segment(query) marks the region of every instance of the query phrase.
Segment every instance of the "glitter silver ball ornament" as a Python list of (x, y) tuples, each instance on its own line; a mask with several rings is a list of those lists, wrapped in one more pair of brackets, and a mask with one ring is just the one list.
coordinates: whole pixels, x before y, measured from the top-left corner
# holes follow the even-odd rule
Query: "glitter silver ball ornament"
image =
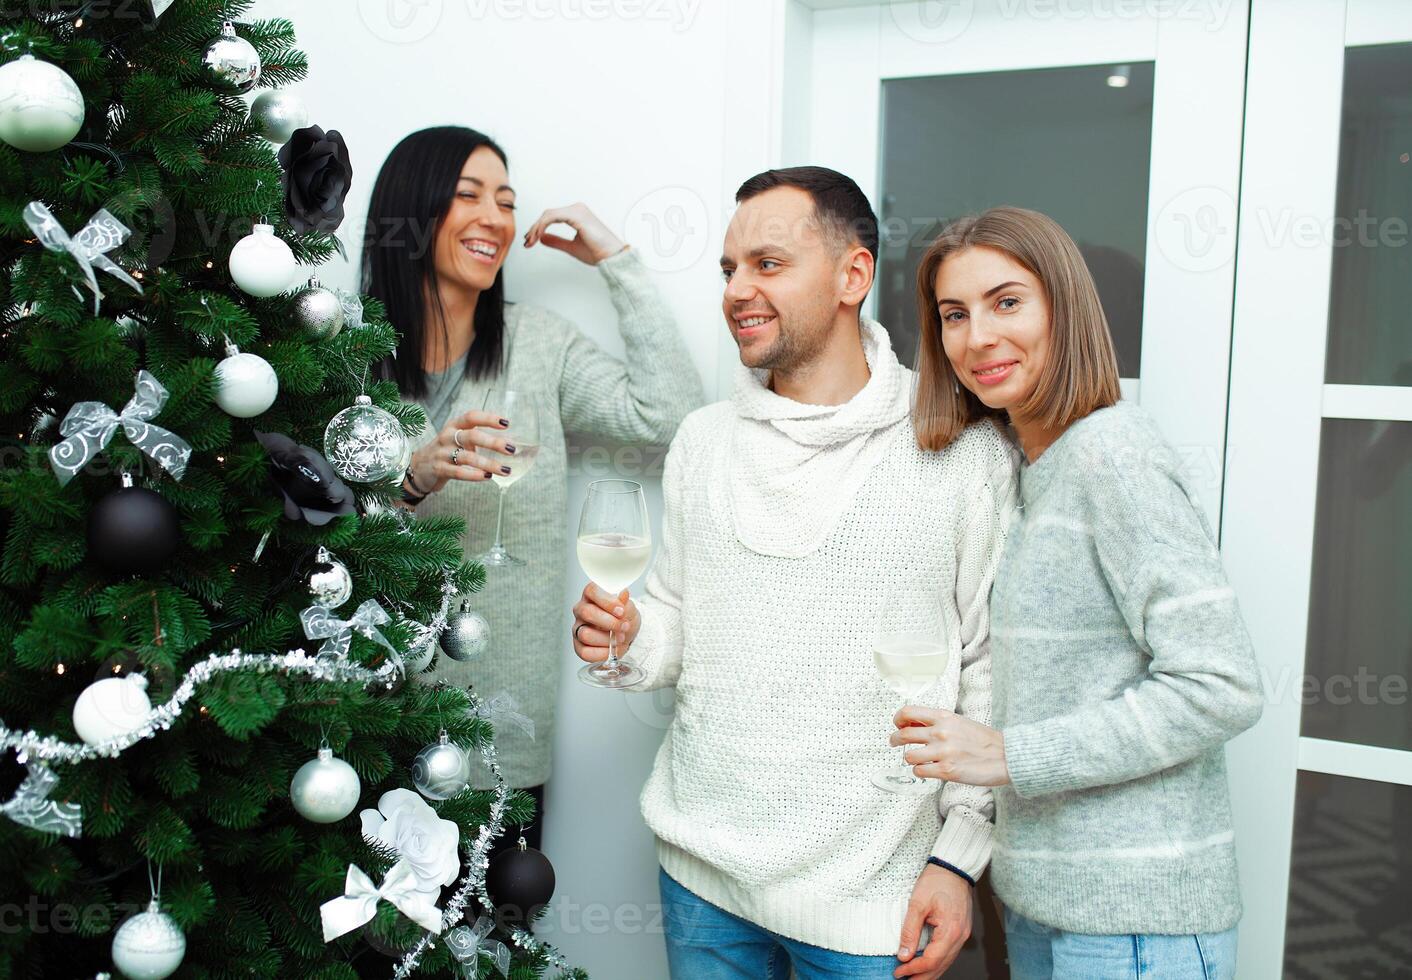
[(237, 418), (250, 418), (262, 413), (272, 405), (278, 395), (278, 378), (270, 364), (258, 355), (240, 352), (233, 344), (228, 344), (225, 349), (227, 355), (216, 367), (214, 400), (223, 411)]
[(450, 742), (448, 733), (443, 729), (437, 742), (427, 746), (415, 757), (412, 769), (413, 782), (418, 791), (428, 798), (434, 800), (443, 800), (456, 795), (465, 789), (469, 784), (471, 768), (469, 756), (460, 746)]
[(186, 950), (186, 938), (173, 918), (161, 911), (155, 898), (145, 911), (129, 918), (118, 928), (112, 940), (111, 953), (114, 965), (129, 980), (163, 980), (173, 974), (181, 964)]
[(306, 337), (315, 341), (325, 341), (337, 336), (345, 325), (343, 305), (338, 295), (331, 290), (322, 286), (317, 277), (311, 277), (305, 287), (295, 294), (292, 303), (293, 316)]
[(286, 91), (270, 90), (262, 93), (253, 100), (248, 117), (261, 134), (272, 143), (282, 144), (288, 141), (295, 130), (307, 127), (309, 123), (308, 109), (299, 98)]
[(464, 662), (474, 660), (484, 655), (490, 642), (490, 627), (488, 621), (479, 613), (469, 609), (464, 602), (461, 609), (448, 617), (447, 625), (440, 638), (440, 644), (444, 653), (453, 660)]
[(64, 146), (76, 136), (82, 126), (85, 110), (81, 90), (69, 75), (59, 67), (26, 54), (0, 67), (0, 139), (17, 149), (29, 152), (48, 152)]
[(313, 604), (333, 609), (346, 603), (352, 595), (353, 585), (351, 574), (346, 566), (331, 555), (326, 548), (320, 547), (315, 559), (315, 567), (309, 578), (308, 587)]
[(345, 480), (366, 483), (382, 482), (405, 472), (411, 448), (399, 422), (392, 414), (373, 405), (369, 396), (359, 395), (355, 405), (338, 412), (326, 426), (324, 441), (324, 455), (336, 473)]
[(203, 63), (208, 73), (214, 78), (242, 92), (252, 89), (260, 77), (262, 66), (259, 54), (251, 43), (237, 35), (232, 22), (226, 21), (219, 36), (208, 43), (203, 54)]
[(357, 805), (361, 792), (361, 783), (355, 770), (346, 762), (334, 757), (330, 747), (319, 748), (317, 758), (306, 763), (295, 773), (290, 785), (290, 797), (295, 810), (302, 816), (315, 823), (334, 823), (349, 815)]

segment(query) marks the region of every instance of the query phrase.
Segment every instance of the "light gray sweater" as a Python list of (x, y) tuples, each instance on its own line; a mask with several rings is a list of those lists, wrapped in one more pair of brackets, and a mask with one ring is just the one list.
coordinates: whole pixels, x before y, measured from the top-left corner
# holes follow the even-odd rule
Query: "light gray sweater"
[[(471, 607), (489, 620), (490, 650), (478, 661), (459, 663), (440, 656), (435, 670), (418, 678), (428, 683), (441, 679), (460, 686), (470, 684), (487, 700), (506, 690), (536, 725), (533, 740), (512, 725), (496, 726), (498, 759), (511, 786), (522, 788), (544, 783), (549, 777), (558, 682), (567, 653), (566, 575), (569, 562), (566, 430), (614, 443), (668, 445), (683, 417), (704, 402), (701, 384), (671, 313), (637, 254), (631, 249), (597, 263), (618, 315), (626, 356), (622, 361), (604, 351), (567, 319), (548, 310), (523, 303), (506, 304), (506, 364), (499, 378), (463, 382), (449, 409), (451, 417), (482, 406), (487, 389), (499, 386), (538, 393), (543, 412), (540, 452), (532, 470), (505, 490), (503, 541), (510, 553), (527, 561), (525, 566), (488, 568), (485, 588), (469, 597)], [(417, 515), (452, 514), (465, 518), (468, 526), (461, 543), (467, 558), (482, 553), (494, 542), (498, 487), (491, 483), (452, 482), (417, 506)], [(494, 781), (477, 765), (473, 786), (490, 789)], [(663, 458), (666, 449), (642, 454), (646, 463)], [(606, 472), (602, 475), (641, 479), (640, 472)], [(413, 445), (422, 446), (435, 435), (428, 427)]]
[(1089, 934), (1221, 932), (1237, 923), (1241, 913), (1223, 744), (1258, 720), (1263, 702), (1252, 646), (1208, 526), (1174, 454), (1147, 413), (1126, 402), (1093, 413), (1072, 426), (1021, 474), (1021, 508), (1010, 531), (992, 595), (993, 719), (1003, 733), (1012, 785), (996, 789), (997, 824), (992, 867), (995, 892), (1015, 911), (1052, 927)]

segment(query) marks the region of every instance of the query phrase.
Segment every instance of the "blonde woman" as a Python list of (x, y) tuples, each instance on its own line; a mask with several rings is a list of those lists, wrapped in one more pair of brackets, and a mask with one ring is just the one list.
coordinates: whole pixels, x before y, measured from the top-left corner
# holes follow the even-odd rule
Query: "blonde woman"
[(999, 207), (948, 226), (920, 262), (917, 284), (922, 329), (915, 422), (922, 443), (943, 446), (975, 418), (1003, 414), (1022, 450), (1021, 509), (1011, 528), (992, 591), (993, 727), (936, 708), (904, 708), (891, 743), (916, 745), (906, 754), (917, 775), (994, 788), (997, 827), (992, 862), (993, 887), (1003, 903), (1012, 975), (1019, 979), (1229, 978), (1235, 973), (1236, 922), (1241, 915), (1223, 744), (1258, 720), (1263, 704), (1251, 644), (1209, 528), (1170, 446), (1146, 412), (1120, 399), (1113, 345), (1091, 276), (1075, 244), (1054, 221), (1034, 211)]

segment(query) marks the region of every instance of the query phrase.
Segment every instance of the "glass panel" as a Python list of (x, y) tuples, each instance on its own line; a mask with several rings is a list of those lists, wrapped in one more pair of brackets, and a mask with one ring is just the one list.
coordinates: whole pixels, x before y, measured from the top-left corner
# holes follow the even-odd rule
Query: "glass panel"
[(1409, 247), (1409, 217), (1412, 213), (1412, 43), (1351, 48), (1346, 51), (1340, 155), (1336, 208), (1338, 219), (1331, 233), (1333, 256), (1326, 377), (1328, 383), (1375, 385), (1412, 385), (1412, 343), (1409, 338), (1412, 303), (1412, 251)]
[(1412, 663), (1412, 470), (1412, 423), (1359, 420), (1325, 419), (1322, 428), (1306, 665), (1309, 678), (1301, 692), (1303, 735), (1412, 751), (1412, 710), (1409, 706), (1407, 673)]
[(997, 205), (1017, 205), (1042, 211), (1057, 220), (1078, 243), (1095, 278), (1116, 344), (1122, 377), (1137, 377), (1139, 372), (1154, 69), (1151, 62), (885, 80), (882, 86), (882, 239), (877, 288), (879, 318), (890, 331), (900, 359), (912, 366), (917, 342), (915, 274), (920, 257), (942, 226), (956, 217)]
[[(1412, 826), (1412, 787), (1302, 771), (1298, 776), (1286, 937), (1284, 976), (1293, 980), (1340, 980), (1407, 976), (1412, 954), (1412, 848), (1405, 847), (1406, 830)], [(1259, 901), (1259, 895), (1250, 895), (1246, 901)]]

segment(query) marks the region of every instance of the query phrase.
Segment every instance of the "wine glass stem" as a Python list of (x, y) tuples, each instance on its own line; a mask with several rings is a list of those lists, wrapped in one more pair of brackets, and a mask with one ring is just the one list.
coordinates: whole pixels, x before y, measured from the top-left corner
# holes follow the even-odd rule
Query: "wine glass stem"
[(616, 654), (616, 631), (610, 629), (609, 634), (609, 654), (605, 664), (605, 672), (617, 673), (618, 669), (618, 660)]
[(497, 514), (497, 521), (494, 545), (492, 550), (498, 552), (503, 550), (502, 537), (501, 539), (503, 516), (503, 509), (505, 493), (505, 486), (498, 487), (499, 495)]
[[(913, 782), (919, 781), (911, 771), (911, 764), (907, 762), (905, 756), (910, 746), (905, 742), (901, 747), (901, 768), (906, 771), (906, 778)], [(908, 706), (908, 700), (904, 698), (899, 706), (899, 711)]]

